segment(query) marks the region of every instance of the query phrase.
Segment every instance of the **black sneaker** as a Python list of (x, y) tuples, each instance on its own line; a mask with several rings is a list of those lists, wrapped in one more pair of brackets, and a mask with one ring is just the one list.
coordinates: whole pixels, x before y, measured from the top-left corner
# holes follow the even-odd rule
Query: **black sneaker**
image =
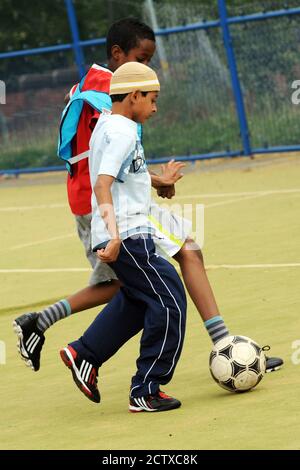
[(155, 395), (150, 395), (142, 397), (130, 397), (129, 408), (129, 412), (142, 412), (144, 411), (149, 412), (153, 412), (166, 411), (178, 408), (181, 406), (181, 402), (174, 398), (169, 396), (162, 391), (158, 391)]
[(282, 359), (278, 357), (267, 357), (266, 355), (266, 373), (267, 373), (279, 370), (283, 365), (284, 363), (283, 359)]
[(38, 329), (36, 325), (38, 317), (38, 313), (29, 313), (21, 316), (17, 318), (13, 321), (13, 325), (14, 331), (18, 337), (18, 343), (17, 345), (18, 351), (21, 357), (25, 362), (28, 367), (35, 371), (38, 371), (40, 367), (40, 357), (42, 348), (45, 341), (45, 337), (43, 333)]
[[(266, 373), (267, 373), (279, 370), (283, 365), (284, 363), (283, 359), (276, 357), (271, 357), (265, 356), (266, 358)], [(268, 351), (271, 349), (269, 345), (267, 345), (262, 348), (263, 352)]]
[(80, 390), (87, 398), (96, 403), (100, 403), (100, 394), (98, 389), (97, 384), (98, 369), (92, 364), (86, 360), (77, 353), (73, 347), (68, 346), (60, 351), (61, 358), (66, 366), (72, 371), (73, 379), (77, 386)]

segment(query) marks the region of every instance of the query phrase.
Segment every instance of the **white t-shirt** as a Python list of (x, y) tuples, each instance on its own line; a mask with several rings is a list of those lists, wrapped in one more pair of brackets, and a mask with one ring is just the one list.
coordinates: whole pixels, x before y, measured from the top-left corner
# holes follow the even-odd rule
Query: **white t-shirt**
[(89, 167), (92, 190), (92, 222), (91, 226), (92, 240), (92, 248), (105, 245), (111, 238), (102, 219), (93, 188), (99, 175), (109, 175), (115, 178), (111, 188), (114, 209), (120, 236), (123, 240), (136, 233), (153, 233), (152, 228), (148, 218), (151, 200), (151, 178), (147, 169), (143, 149), (137, 133), (137, 123), (121, 115), (113, 114), (102, 114), (99, 119), (91, 137), (90, 146)]

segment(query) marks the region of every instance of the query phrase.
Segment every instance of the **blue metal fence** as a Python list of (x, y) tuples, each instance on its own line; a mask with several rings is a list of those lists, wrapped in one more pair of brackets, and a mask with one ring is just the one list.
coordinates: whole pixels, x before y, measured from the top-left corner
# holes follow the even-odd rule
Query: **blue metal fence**
[[(273, 48), (278, 62), (289, 52), (290, 38), (300, 30), (300, 8), (287, 8), (274, 11), (262, 12), (228, 17), (225, 0), (218, 0), (219, 19), (215, 20), (194, 22), (183, 26), (170, 27), (156, 30), (156, 35), (165, 39), (165, 46), (171, 57), (170, 73), (173, 79), (162, 77), (162, 81), (166, 91), (161, 98), (163, 111), (157, 122), (145, 130), (145, 147), (149, 149), (149, 163), (159, 163), (168, 161), (170, 154), (178, 159), (188, 161), (235, 156), (249, 156), (255, 153), (300, 151), (300, 139), (291, 137), (288, 133), (280, 135), (280, 129), (294, 124), (298, 118), (292, 106), (287, 88), (281, 103), (277, 103), (278, 109), (278, 117), (272, 106), (277, 91), (263, 90), (264, 79), (260, 79), (259, 68), (267, 68), (269, 64), (263, 64), (266, 48)], [(72, 0), (65, 0), (72, 38), (71, 43), (25, 50), (0, 53), (0, 60), (73, 50), (79, 78), (84, 75), (86, 68), (83, 49), (92, 46), (103, 46), (106, 38), (80, 40), (75, 11)], [(0, 171), (0, 173), (19, 174), (24, 173), (62, 170), (63, 166), (28, 168), (20, 168), (20, 162), (14, 162), (15, 168)], [(279, 82), (279, 88), (288, 85), (283, 63), (282, 68), (270, 70), (270, 85), (273, 78)], [(286, 42), (287, 48), (277, 51), (275, 43), (261, 42), (271, 34), (281, 46)], [(298, 50), (291, 51), (290, 61), (296, 72)], [(211, 141), (206, 137), (206, 127), (214, 133), (219, 133), (218, 139)], [(267, 122), (272, 115), (272, 132), (267, 127), (261, 136), (262, 123)], [(182, 145), (173, 141), (179, 129), (184, 141)], [(181, 48), (184, 52), (186, 62), (183, 67), (180, 55)], [(256, 49), (255, 39), (261, 34), (260, 48)], [(285, 25), (278, 22), (290, 20), (294, 19), (294, 24)], [(187, 124), (186, 113), (184, 107), (188, 108), (190, 119)], [(219, 70), (211, 68), (214, 59)], [(165, 147), (159, 145), (158, 141), (167, 143)], [(194, 53), (199, 45), (199, 57)], [(273, 122), (278, 118), (278, 130)], [(213, 82), (215, 90), (209, 90)], [(180, 36), (180, 42), (173, 41)], [(159, 130), (159, 138), (154, 137)], [(202, 82), (195, 87), (197, 80)], [(214, 114), (210, 113), (213, 105)]]

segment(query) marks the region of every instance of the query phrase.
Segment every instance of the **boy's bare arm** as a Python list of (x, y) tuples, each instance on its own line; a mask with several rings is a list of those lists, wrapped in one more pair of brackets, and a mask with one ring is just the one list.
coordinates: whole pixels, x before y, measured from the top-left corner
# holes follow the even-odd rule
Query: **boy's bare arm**
[(105, 248), (97, 251), (97, 254), (100, 260), (107, 263), (116, 261), (119, 254), (121, 242), (117, 225), (116, 220), (111, 191), (111, 187), (115, 179), (114, 177), (107, 175), (99, 175), (95, 185), (94, 190), (100, 213), (105, 223), (107, 230), (111, 237), (111, 239)]

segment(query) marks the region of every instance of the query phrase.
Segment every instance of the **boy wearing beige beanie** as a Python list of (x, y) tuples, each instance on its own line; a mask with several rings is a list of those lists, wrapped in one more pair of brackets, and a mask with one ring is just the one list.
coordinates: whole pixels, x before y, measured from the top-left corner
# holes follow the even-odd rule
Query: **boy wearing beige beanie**
[[(171, 410), (180, 406), (180, 401), (160, 391), (160, 385), (168, 383), (172, 377), (181, 352), (185, 332), (186, 312), (186, 298), (184, 288), (174, 267), (167, 261), (156, 254), (153, 239), (153, 228), (148, 218), (151, 200), (151, 182), (137, 130), (137, 123), (143, 123), (157, 111), (156, 102), (160, 88), (158, 78), (152, 69), (142, 64), (131, 62), (120, 66), (111, 78), (110, 93), (113, 104), (111, 113), (101, 115), (91, 138), (89, 166), (93, 191), (92, 200), (92, 245), (102, 262), (108, 263), (122, 283), (121, 289), (98, 316), (80, 339), (71, 343), (61, 351), (61, 356), (66, 365), (71, 369), (75, 383), (85, 395), (93, 401), (101, 402), (96, 378), (100, 366), (118, 351), (122, 345), (143, 328), (140, 346), (140, 355), (137, 361), (137, 371), (131, 380), (129, 407), (130, 412), (150, 412)], [(91, 378), (91, 372), (95, 379), (91, 381), (84, 380), (82, 373), (83, 367)]]

